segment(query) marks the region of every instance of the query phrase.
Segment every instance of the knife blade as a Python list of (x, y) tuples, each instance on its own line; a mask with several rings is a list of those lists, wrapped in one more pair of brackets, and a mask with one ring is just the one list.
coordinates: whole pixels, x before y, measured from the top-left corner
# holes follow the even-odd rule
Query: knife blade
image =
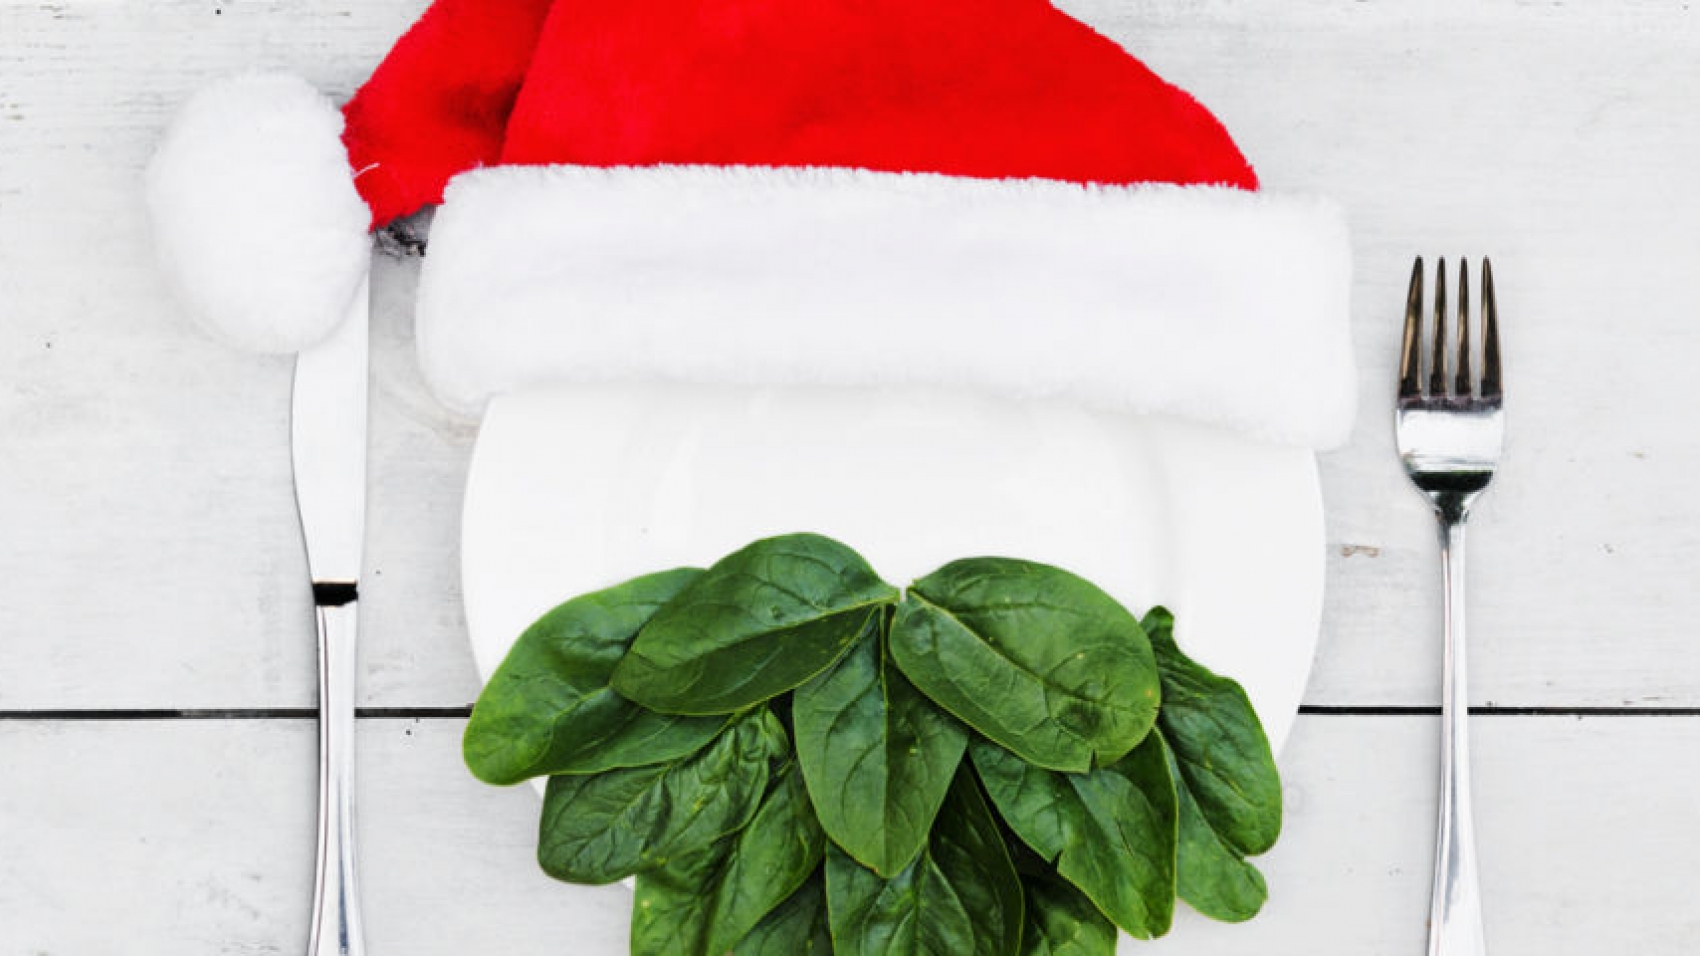
[(309, 956), (363, 956), (364, 947), (357, 893), (353, 830), (353, 771), (359, 588), (365, 526), (369, 321), (369, 279), (362, 278), (343, 321), (328, 340), (297, 355), (292, 396), (291, 433), (295, 493), (305, 544), (315, 606), (319, 667), (319, 789), (317, 855)]
[(305, 540), (310, 573), (314, 584), (357, 584), (363, 554), (367, 423), (369, 279), (363, 279), (350, 303), (347, 316), (330, 338), (297, 356), (294, 378), (291, 426), (295, 492)]

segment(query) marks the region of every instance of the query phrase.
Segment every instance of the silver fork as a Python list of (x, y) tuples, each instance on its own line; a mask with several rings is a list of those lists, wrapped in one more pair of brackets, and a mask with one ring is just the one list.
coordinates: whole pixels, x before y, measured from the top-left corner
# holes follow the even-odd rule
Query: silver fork
[(1423, 330), (1424, 268), (1420, 257), (1415, 261), (1408, 292), (1395, 422), (1398, 451), (1411, 480), (1430, 501), (1438, 515), (1444, 584), (1445, 666), (1443, 686), (1439, 822), (1428, 947), (1429, 956), (1486, 956), (1470, 800), (1465, 615), (1465, 523), (1474, 500), (1488, 487), (1501, 454), (1503, 430), (1502, 391), (1497, 315), (1490, 262), (1482, 261), (1481, 349), (1480, 374), (1472, 356), (1468, 261), (1459, 262), (1456, 336), (1449, 336), (1445, 260), (1437, 263), (1432, 330), (1426, 338)]

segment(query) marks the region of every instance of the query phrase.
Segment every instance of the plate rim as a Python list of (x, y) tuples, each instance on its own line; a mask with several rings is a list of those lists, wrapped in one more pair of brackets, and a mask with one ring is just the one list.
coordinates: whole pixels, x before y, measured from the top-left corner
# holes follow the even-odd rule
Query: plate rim
[[(1131, 416), (1157, 423), (1159, 433), (1178, 430), (1181, 435), (1213, 436), (1215, 440), (1279, 450), (1289, 465), (1303, 471), (1286, 491), (1303, 490), (1303, 500), (1291, 500), (1288, 505), (1305, 513), (1305, 560), (1297, 572), (1308, 585), (1309, 600), (1303, 602), (1305, 640), (1302, 669), (1294, 664), (1290, 707), (1283, 707), (1279, 715), (1259, 712), (1278, 757), (1286, 745), (1314, 667), (1326, 594), (1326, 520), (1318, 457), (1313, 450), (1290, 446), (1271, 446), (1248, 437), (1191, 422), (1159, 416)], [(462, 610), (480, 693), (519, 633), (499, 641), (481, 641), (479, 635), (494, 630), (493, 626), (479, 627), (486, 614), (478, 609), (483, 590), (472, 585), (481, 579), (474, 568), (480, 553), (468, 543), (477, 536), (475, 515), (484, 496), (480, 491), (489, 472), (490, 445), (487, 440), (491, 419), (505, 417), (504, 409), (519, 401), (545, 402), (591, 389), (615, 387), (615, 383), (553, 383), (517, 390), (492, 398), (479, 425), (463, 486), (458, 543)], [(738, 393), (810, 386), (733, 386)], [(616, 387), (647, 391), (644, 386), (628, 384)], [(503, 646), (499, 654), (491, 650), (498, 642)], [(1186, 644), (1184, 630), (1179, 639)], [(1176, 537), (1171, 523), (1171, 539)]]

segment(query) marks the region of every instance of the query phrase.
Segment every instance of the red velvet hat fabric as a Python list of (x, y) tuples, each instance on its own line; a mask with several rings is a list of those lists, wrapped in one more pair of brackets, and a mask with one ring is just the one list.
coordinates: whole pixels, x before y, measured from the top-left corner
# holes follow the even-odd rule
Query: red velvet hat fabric
[(347, 145), (358, 186), (379, 225), (438, 200), (449, 177), (476, 166), (498, 164), (829, 166), (995, 178), (1042, 178), (1105, 184), (1159, 182), (1257, 187), (1256, 176), (1219, 121), (1185, 92), (1163, 81), (1116, 44), (1040, 0), (636, 0), (597, 3), (537, 0), (437, 0), (345, 108)]
[(358, 189), (372, 210), (374, 228), (440, 200), (444, 186), (456, 173), (499, 161), (513, 103), (532, 64), (532, 54), (553, 0), (438, 0), (396, 44), (369, 80), (344, 107), (344, 139)]

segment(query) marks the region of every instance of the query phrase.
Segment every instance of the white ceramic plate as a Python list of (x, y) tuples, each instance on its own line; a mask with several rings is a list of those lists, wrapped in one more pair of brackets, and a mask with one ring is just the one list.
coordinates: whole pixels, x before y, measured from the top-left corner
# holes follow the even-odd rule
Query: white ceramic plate
[[(477, 667), (486, 680), (520, 632), (547, 610), (570, 597), (652, 571), (685, 565), (704, 566), (760, 536), (810, 530), (837, 538), (862, 553), (885, 579), (901, 586), (954, 558), (992, 554), (1044, 561), (1083, 574), (1138, 613), (1159, 602), (1177, 614), (1177, 638), (1190, 655), (1245, 686), (1277, 752), (1288, 734), (1308, 676), (1320, 621), (1325, 553), (1322, 507), (1314, 459), (1309, 451), (1257, 443), (1220, 431), (1169, 420), (1089, 413), (1057, 403), (1017, 402), (940, 391), (670, 386), (566, 386), (518, 392), (492, 400), (483, 421), (467, 482), (462, 539), (464, 603)], [(589, 956), (624, 956), (624, 936), (581, 950)]]

